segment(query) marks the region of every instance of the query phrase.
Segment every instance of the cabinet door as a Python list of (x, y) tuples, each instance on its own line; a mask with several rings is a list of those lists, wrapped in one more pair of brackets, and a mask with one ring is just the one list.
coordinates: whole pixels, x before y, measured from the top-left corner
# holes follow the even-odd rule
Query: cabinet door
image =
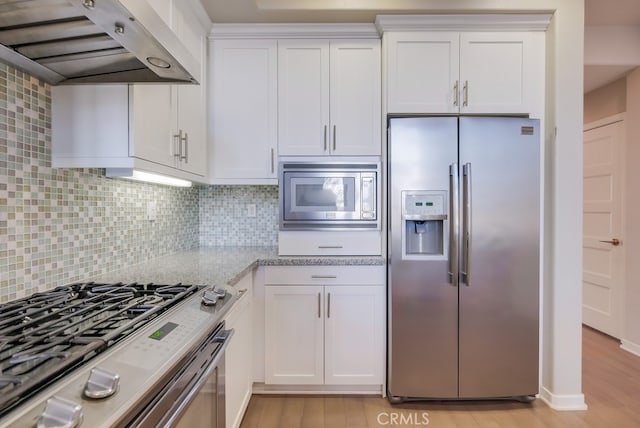
[(307, 40), (286, 40), (278, 42), (278, 150), (280, 155), (318, 155), (329, 154), (329, 42), (321, 40), (317, 41)]
[(323, 321), (324, 305), (322, 296), (323, 286), (308, 286), (265, 286), (265, 383), (270, 384), (322, 384), (324, 355), (323, 348)]
[(457, 113), (459, 101), (459, 80), (459, 33), (442, 32), (432, 33), (423, 33), (391, 33), (384, 36), (388, 49), (387, 57), (388, 107), (388, 113)]
[(132, 143), (130, 147), (130, 155), (142, 159), (164, 165), (173, 167), (177, 166), (177, 159), (174, 155), (176, 142), (173, 132), (176, 127), (176, 116), (174, 112), (176, 100), (171, 85), (140, 85), (132, 85), (132, 108), (133, 120)]
[(462, 88), (462, 113), (530, 113), (530, 103), (529, 98), (535, 90), (535, 70), (543, 68), (536, 62), (536, 56), (529, 51), (530, 37), (529, 33), (513, 33), (506, 32), (502, 33), (461, 33), (460, 76)]
[(385, 354), (384, 333), (386, 318), (384, 304), (384, 285), (358, 286), (337, 285), (325, 287), (326, 310), (325, 317), (325, 384), (348, 384), (352, 385), (383, 384), (383, 367)]
[(212, 150), (212, 175), (214, 179), (255, 179), (276, 177), (277, 117), (277, 40), (215, 40), (213, 44), (211, 57), (212, 75)]
[(330, 53), (330, 106), (331, 132), (329, 140), (331, 145), (331, 153), (335, 155), (381, 155), (381, 109), (380, 44), (379, 40), (372, 40), (350, 41), (336, 40), (331, 42)]
[(230, 312), (226, 317), (226, 324), (225, 328), (234, 330), (234, 334), (226, 351), (225, 362), (225, 373), (226, 377), (225, 388), (226, 427), (235, 428), (239, 427), (245, 410), (252, 392), (253, 342), (252, 296), (251, 283), (252, 272), (250, 273), (235, 286), (239, 289), (246, 289), (245, 293), (234, 305)]
[(192, 16), (192, 11), (185, 5), (174, 1), (174, 30), (180, 39), (200, 65), (200, 84), (196, 85), (184, 84), (174, 86), (177, 101), (175, 114), (177, 115), (177, 127), (173, 133), (182, 132), (183, 138), (180, 161), (178, 165), (180, 169), (202, 176), (206, 176), (207, 164), (206, 113), (206, 76), (205, 72), (206, 62), (202, 60), (206, 54), (205, 34), (196, 18)]
[(178, 132), (182, 131), (183, 140), (181, 149), (182, 153), (181, 160), (179, 164), (180, 169), (202, 176), (206, 175), (207, 164), (206, 145), (205, 113), (206, 109), (203, 85), (185, 85), (176, 87), (177, 98)]

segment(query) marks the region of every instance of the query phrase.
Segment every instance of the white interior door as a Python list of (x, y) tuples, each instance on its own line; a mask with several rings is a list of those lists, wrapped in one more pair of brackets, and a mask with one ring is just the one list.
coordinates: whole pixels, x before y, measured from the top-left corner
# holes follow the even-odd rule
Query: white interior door
[(621, 337), (621, 328), (624, 279), (624, 251), (622, 214), (623, 206), (623, 176), (624, 122), (618, 121), (613, 123), (585, 130), (584, 135), (583, 220), (583, 323), (589, 326), (615, 337)]

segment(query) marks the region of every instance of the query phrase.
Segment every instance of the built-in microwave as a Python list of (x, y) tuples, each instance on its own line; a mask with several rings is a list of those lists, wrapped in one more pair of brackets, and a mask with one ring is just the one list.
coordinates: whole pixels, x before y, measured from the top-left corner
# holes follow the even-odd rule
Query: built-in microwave
[(371, 230), (379, 229), (380, 223), (378, 208), (378, 184), (380, 177), (380, 162), (313, 161), (280, 161), (279, 166), (279, 194), (280, 230), (295, 230), (342, 229), (355, 230), (360, 229)]

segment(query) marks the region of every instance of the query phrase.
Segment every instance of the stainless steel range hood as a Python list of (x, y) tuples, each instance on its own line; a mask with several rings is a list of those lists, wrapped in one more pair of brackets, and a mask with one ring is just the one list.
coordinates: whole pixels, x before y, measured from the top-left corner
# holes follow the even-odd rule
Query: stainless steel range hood
[(53, 84), (162, 82), (173, 83), (177, 82), (198, 83), (200, 79), (199, 64), (163, 20), (150, 5), (148, 0), (0, 0), (0, 60), (23, 70), (34, 76)]

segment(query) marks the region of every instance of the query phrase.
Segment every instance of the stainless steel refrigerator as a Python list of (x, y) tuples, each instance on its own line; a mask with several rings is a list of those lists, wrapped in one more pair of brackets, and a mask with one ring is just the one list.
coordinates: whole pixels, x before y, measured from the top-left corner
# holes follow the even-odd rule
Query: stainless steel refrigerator
[(511, 397), (527, 400), (538, 393), (539, 327), (540, 148), (539, 121), (530, 119), (486, 117), (405, 117), (389, 119), (388, 166), (388, 265), (389, 303), (388, 394), (392, 402), (415, 398), (461, 399)]

